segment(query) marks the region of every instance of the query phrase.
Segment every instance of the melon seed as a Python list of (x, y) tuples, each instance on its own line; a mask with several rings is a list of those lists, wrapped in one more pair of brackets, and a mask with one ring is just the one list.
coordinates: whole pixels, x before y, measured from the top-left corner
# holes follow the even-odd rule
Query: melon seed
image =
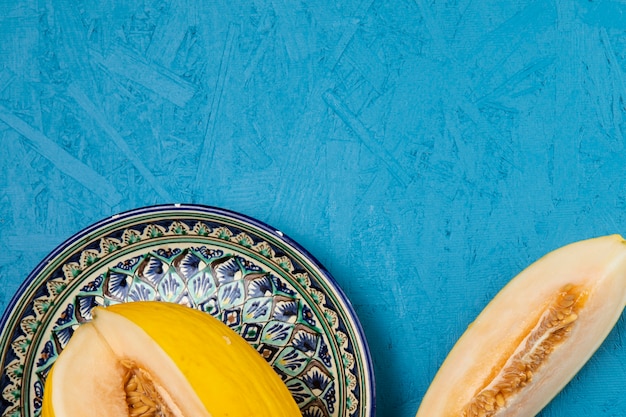
[(520, 345), (513, 356), (509, 358), (498, 374), (483, 387), (463, 409), (462, 417), (491, 417), (506, 405), (507, 398), (524, 387), (532, 378), (533, 374), (542, 364), (558, 344), (563, 341), (578, 317), (577, 310), (581, 309), (583, 301), (574, 285), (568, 284), (560, 289), (554, 300), (543, 313), (534, 327)]
[(122, 365), (127, 369), (124, 388), (130, 417), (173, 417), (173, 413), (164, 405), (159, 396), (153, 382), (147, 373), (129, 361), (122, 361)]

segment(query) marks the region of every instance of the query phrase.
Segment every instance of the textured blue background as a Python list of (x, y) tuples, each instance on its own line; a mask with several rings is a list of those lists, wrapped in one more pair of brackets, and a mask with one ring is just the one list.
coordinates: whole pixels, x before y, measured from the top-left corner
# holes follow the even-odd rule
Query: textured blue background
[[(0, 0), (0, 311), (4, 309), (23, 279), (48, 252), (80, 229), (120, 211), (157, 203), (186, 202), (219, 206), (251, 215), (285, 232), (312, 252), (331, 272), (353, 302), (370, 343), (377, 378), (378, 417), (412, 417), (434, 373), (457, 338), (486, 303), (514, 275), (542, 254), (572, 241), (609, 233), (626, 233), (626, 157), (624, 146), (626, 83), (626, 3), (622, 1), (372, 0), (306, 2), (281, 0), (201, 2), (188, 0), (146, 0), (140, 1)], [(544, 412), (542, 416), (626, 416), (626, 322), (623, 318), (585, 369)]]

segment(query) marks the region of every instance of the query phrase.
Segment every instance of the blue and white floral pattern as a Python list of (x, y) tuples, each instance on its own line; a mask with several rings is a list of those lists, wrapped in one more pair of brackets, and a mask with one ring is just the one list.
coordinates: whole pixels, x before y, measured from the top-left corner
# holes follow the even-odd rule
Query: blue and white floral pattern
[(76, 235), (43, 262), (27, 279), (29, 285), (14, 299), (11, 313), (3, 317), (0, 350), (0, 417), (39, 416), (45, 380), (52, 365), (80, 323), (91, 320), (91, 310), (94, 306), (146, 300), (180, 303), (214, 315), (236, 331), (268, 361), (285, 382), (305, 416), (326, 417), (369, 417), (374, 415), (373, 378), (367, 346), (357, 320), (347, 301), (327, 272), (299, 246), (268, 227), (244, 216), (214, 208), (176, 205), (140, 209), (103, 222)]

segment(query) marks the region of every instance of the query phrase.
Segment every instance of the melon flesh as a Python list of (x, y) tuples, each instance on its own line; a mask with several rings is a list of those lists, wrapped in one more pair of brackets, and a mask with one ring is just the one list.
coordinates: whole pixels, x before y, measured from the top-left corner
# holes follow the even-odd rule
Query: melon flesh
[(183, 306), (159, 302), (135, 302), (103, 308), (96, 307), (93, 312), (94, 320), (80, 326), (53, 366), (46, 382), (42, 417), (177, 417), (300, 416), (300, 411), (285, 385), (265, 360), (237, 334), (212, 316)]
[(123, 388), (123, 383), (125, 371), (107, 344), (98, 333), (93, 325), (89, 324), (78, 328), (72, 338), (73, 342), (66, 347), (63, 355), (59, 357), (52, 373), (48, 375), (48, 380), (66, 381), (69, 386), (65, 389), (54, 389), (47, 383), (45, 401), (55, 403), (55, 416), (77, 416), (89, 414), (95, 417), (108, 417), (128, 415), (128, 408)]
[(425, 395), (416, 417), (533, 417), (551, 401), (582, 367), (598, 348), (615, 325), (626, 305), (626, 243), (621, 236), (613, 235), (573, 243), (551, 252), (531, 265), (505, 286), (470, 325), (455, 345), (441, 366)]

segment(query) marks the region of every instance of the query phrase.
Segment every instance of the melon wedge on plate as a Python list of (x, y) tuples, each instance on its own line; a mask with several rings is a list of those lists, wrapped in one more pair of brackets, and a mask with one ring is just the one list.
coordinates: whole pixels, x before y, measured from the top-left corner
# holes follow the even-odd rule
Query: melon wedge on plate
[(53, 366), (46, 383), (41, 417), (241, 417), (245, 416), (282, 417), (301, 416), (300, 411), (289, 391), (273, 368), (239, 335), (211, 315), (184, 306), (162, 302), (151, 301), (120, 304), (105, 308), (97, 307), (93, 309), (93, 320), (80, 326)]

